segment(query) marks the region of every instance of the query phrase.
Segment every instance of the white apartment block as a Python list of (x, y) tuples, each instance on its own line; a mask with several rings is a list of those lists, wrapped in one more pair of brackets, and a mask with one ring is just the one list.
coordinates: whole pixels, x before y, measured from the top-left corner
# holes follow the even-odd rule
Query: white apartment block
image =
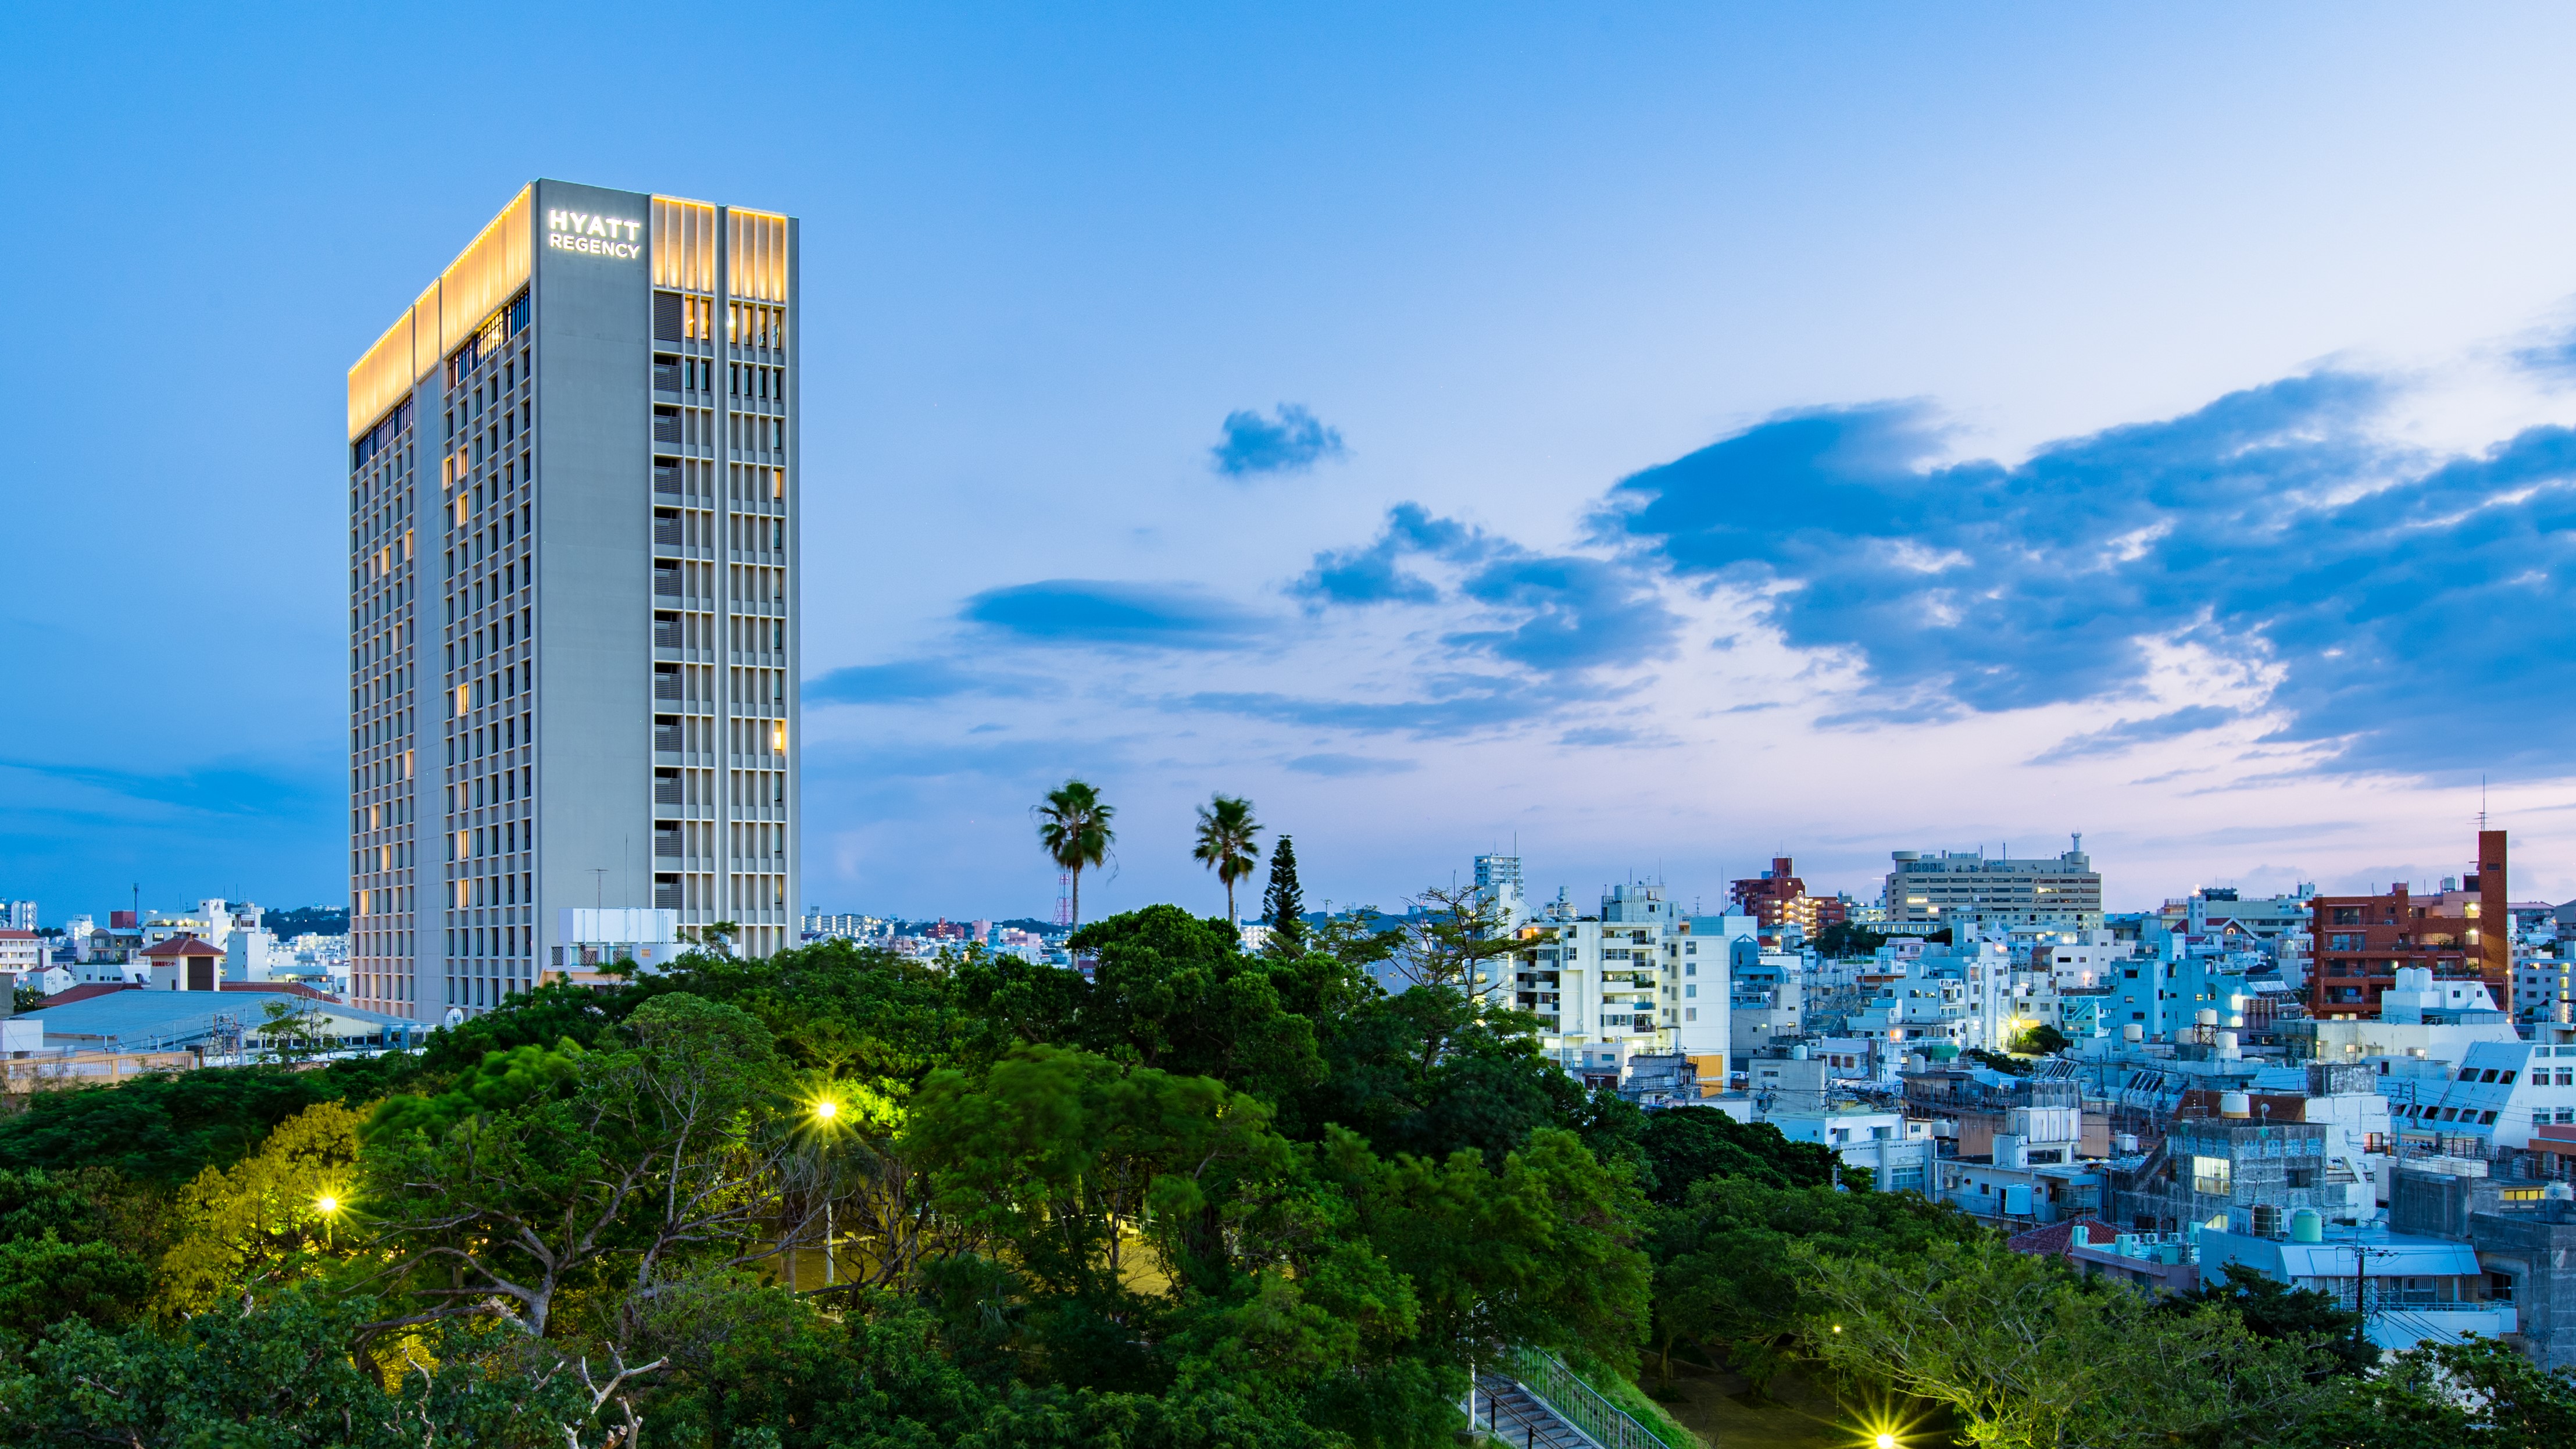
[(520, 191), (348, 372), (351, 974), (357, 1005), (425, 1021), (484, 1010), (564, 963), (560, 912), (578, 908), (670, 910), (684, 926), (736, 923), (735, 949), (760, 957), (795, 941), (798, 882), (798, 410), (798, 223), (777, 214), (540, 179)]
[(45, 940), (37, 936), (33, 928), (0, 928), (0, 974), (26, 985), (38, 985), (50, 964)]
[(2529, 1148), (2537, 1126), (2576, 1126), (2576, 1046), (2510, 1041), (2472, 1043), (2449, 1076), (2384, 1079), (2380, 1090), (2390, 1097), (2391, 1126), (2401, 1135), (2418, 1138), (2472, 1137), (2489, 1147)]
[(1752, 917), (1681, 917), (1656, 885), (1621, 884), (1603, 898), (1598, 918), (1568, 919), (1554, 911), (1527, 924), (1520, 952), (1492, 963), (1480, 987), (1541, 1018), (1543, 1044), (1555, 1059), (1573, 1069), (1618, 1067), (1639, 1053), (1679, 1053), (1693, 1058), (1702, 1080), (1723, 1080), (1729, 1040), (1729, 954), (1733, 938), (1754, 935)]

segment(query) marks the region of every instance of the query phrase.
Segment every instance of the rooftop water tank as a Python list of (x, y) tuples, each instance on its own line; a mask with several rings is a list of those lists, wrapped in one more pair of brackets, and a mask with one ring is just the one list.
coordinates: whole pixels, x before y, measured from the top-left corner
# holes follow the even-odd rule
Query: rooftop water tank
[(2216, 1010), (2204, 1008), (2198, 1011), (2196, 1017), (2197, 1024), (2204, 1027), (2216, 1027), (2219, 1023), (2219, 1014)]
[(2219, 1104), (2221, 1118), (2248, 1119), (2252, 1113), (2250, 1094), (2239, 1091), (2220, 1093)]
[(2124, 1042), (2137, 1043), (2144, 1041), (2145, 1028), (2139, 1024), (2132, 1023), (2124, 1026), (2121, 1031)]
[(2237, 1034), (2231, 1031), (2220, 1031), (2215, 1038), (2215, 1053), (2219, 1058), (2236, 1058), (2240, 1056), (2239, 1041)]
[(2115, 1150), (2124, 1155), (2133, 1154), (2139, 1151), (2139, 1137), (2133, 1133), (2122, 1133), (2116, 1135), (2114, 1139)]
[(2315, 1208), (2302, 1206), (2291, 1211), (2289, 1225), (2289, 1241), (2296, 1243), (2322, 1243), (2324, 1217)]

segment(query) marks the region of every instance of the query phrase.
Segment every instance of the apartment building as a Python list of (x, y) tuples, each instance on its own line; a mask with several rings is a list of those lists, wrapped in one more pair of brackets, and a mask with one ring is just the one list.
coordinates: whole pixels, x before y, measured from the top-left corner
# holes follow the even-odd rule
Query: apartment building
[[(2369, 1016), (2404, 967), (2429, 968), (2435, 977), (2480, 980), (2496, 1002), (2513, 1001), (2509, 897), (2507, 893), (2507, 832), (2483, 830), (2476, 835), (2476, 866), (2462, 879), (2430, 897), (2414, 895), (2402, 881), (2379, 895), (2318, 895), (2311, 900), (2311, 968), (2308, 997), (2310, 1015), (2320, 1018)], [(2489, 919), (2500, 924), (2494, 932), (2482, 929)]]
[(1489, 967), (1493, 982), (1478, 984), (1541, 1019), (1544, 1045), (1569, 1068), (1597, 1071), (1618, 1067), (1637, 1054), (1680, 1054), (1693, 1058), (1703, 1080), (1723, 1080), (1729, 1041), (1729, 965), (1732, 940), (1752, 937), (1754, 924), (1744, 917), (1683, 917), (1658, 886), (1625, 882), (1603, 896), (1598, 917), (1569, 918), (1556, 908), (1523, 927), (1523, 949)]
[(394, 321), (348, 372), (350, 552), (350, 832), (352, 989), (361, 1007), (427, 1021), (488, 1008), (560, 962), (559, 912), (573, 907), (663, 909), (682, 927), (736, 922), (736, 949), (760, 956), (792, 942), (797, 889), (798, 224), (780, 214), (540, 179), (521, 190)]
[(2103, 926), (2101, 879), (2081, 847), (2081, 834), (2076, 834), (2069, 850), (2054, 858), (1986, 857), (1982, 851), (1894, 852), (1884, 888), (1885, 932), (1900, 934), (1927, 934), (1947, 928), (1957, 941), (2018, 926), (2054, 925), (2086, 932)]
[(1828, 927), (1845, 923), (1849, 914), (1847, 905), (1840, 897), (1810, 895), (1791, 857), (1777, 857), (1758, 876), (1731, 881), (1728, 894), (1735, 914), (1754, 917), (1765, 934), (1775, 933), (1787, 926), (1793, 926), (1810, 939)]

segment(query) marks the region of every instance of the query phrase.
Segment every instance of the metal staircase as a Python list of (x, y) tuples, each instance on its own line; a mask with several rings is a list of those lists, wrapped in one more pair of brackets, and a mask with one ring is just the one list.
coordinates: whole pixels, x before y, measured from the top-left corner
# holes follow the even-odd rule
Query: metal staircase
[(1591, 1437), (1582, 1433), (1548, 1405), (1526, 1391), (1517, 1381), (1498, 1374), (1479, 1373), (1471, 1397), (1471, 1428), (1480, 1429), (1501, 1445), (1530, 1449), (1601, 1449)]
[(1501, 1445), (1530, 1449), (1675, 1449), (1648, 1428), (1594, 1390), (1553, 1354), (1530, 1350), (1512, 1350), (1497, 1365), (1479, 1366), (1466, 1405), (1471, 1428)]

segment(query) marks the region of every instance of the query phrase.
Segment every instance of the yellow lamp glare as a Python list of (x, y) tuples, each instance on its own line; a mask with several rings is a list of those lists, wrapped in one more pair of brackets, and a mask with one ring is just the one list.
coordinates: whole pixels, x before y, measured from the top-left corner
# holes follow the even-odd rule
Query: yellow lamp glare
[(1874, 1449), (1897, 1449), (1898, 1442), (1894, 1435), (1882, 1431), (1874, 1437)]
[(817, 1118), (827, 1122), (833, 1120), (837, 1114), (837, 1103), (827, 1099), (817, 1103), (814, 1109)]
[(339, 1209), (340, 1203), (336, 1196), (327, 1193), (317, 1197), (316, 1206), (319, 1211), (326, 1215), (336, 1213)]
[(1844, 1329), (1838, 1324), (1832, 1326), (1831, 1331), (1836, 1334), (1841, 1334)]

